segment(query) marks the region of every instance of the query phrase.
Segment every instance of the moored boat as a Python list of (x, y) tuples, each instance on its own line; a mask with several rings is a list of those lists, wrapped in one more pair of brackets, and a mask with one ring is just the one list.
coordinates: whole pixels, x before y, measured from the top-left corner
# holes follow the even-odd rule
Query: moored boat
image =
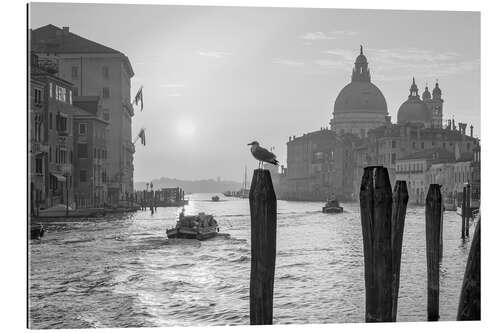
[(207, 239), (213, 237), (217, 235), (219, 231), (219, 227), (216, 220), (210, 215), (204, 213), (200, 213), (197, 215), (184, 215), (184, 208), (179, 216), (179, 220), (177, 222), (175, 227), (166, 230), (168, 238), (176, 238), (195, 239), (202, 240)]
[(211, 200), (215, 202), (219, 201), (220, 200), (219, 196), (215, 195), (216, 196), (212, 196)]
[(44, 236), (45, 231), (42, 224), (38, 223), (32, 223), (30, 226), (30, 239), (42, 239), (40, 238)]

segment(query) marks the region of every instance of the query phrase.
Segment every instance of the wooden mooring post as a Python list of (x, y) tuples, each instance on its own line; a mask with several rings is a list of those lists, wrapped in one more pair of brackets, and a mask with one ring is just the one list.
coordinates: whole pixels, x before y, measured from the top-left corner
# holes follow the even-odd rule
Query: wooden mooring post
[(269, 170), (255, 169), (253, 176), (249, 195), (251, 222), (251, 265), (250, 288), (250, 325), (272, 325), (273, 319), (273, 294), (275, 267), (276, 251), (277, 209), (276, 197), (273, 186), (271, 176)]
[(479, 220), (476, 227), (471, 245), (463, 280), (458, 309), (457, 318), (458, 321), (473, 320), (480, 320), (481, 299), (480, 270), (481, 255), (480, 246), (480, 220)]
[(392, 222), (391, 231), (392, 263), (393, 267), (392, 292), (392, 321), (396, 322), (397, 316), (397, 308), (399, 291), (400, 277), (401, 254), (402, 250), (403, 235), (406, 210), (409, 197), (408, 194), (406, 181), (397, 180), (395, 185), (393, 194), (392, 215), (391, 224)]
[(439, 273), (441, 226), (442, 204), (442, 198), (439, 184), (431, 184), (428, 191), (426, 199), (425, 214), (426, 246), (427, 268), (427, 307), (428, 321), (437, 321), (439, 318)]
[(360, 190), (360, 203), (363, 240), (365, 272), (365, 299), (365, 322), (390, 322), (396, 320), (397, 310), (397, 299), (399, 288), (399, 276), (404, 220), (408, 198), (406, 183), (401, 182), (396, 185), (394, 206), (389, 176), (386, 168), (379, 166), (365, 167)]
[(461, 236), (462, 239), (465, 239), (465, 232), (466, 216), (466, 212), (465, 214), (466, 208), (466, 188), (464, 185), (462, 195), (461, 214), (462, 221)]
[(470, 205), (471, 197), (471, 189), (470, 184), (467, 184), (466, 189), (466, 211), (465, 215), (466, 217), (465, 236), (468, 237), (469, 237), (470, 222), (471, 214), (471, 203)]

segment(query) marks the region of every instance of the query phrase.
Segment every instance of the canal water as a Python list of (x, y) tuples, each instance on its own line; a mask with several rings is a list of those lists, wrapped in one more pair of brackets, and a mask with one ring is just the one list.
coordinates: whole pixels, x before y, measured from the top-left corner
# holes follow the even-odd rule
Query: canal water
[[(228, 198), (221, 195), (221, 202), (210, 202), (211, 194), (192, 194), (185, 214), (204, 212), (216, 216), (223, 234), (207, 241), (166, 239), (165, 227), (174, 225), (180, 208), (159, 208), (154, 215), (147, 211), (87, 220), (47, 223), (45, 237), (40, 241), (30, 241), (29, 301), (29, 323), (32, 328), (58, 328), (228, 325), (249, 324), (250, 224), (248, 199)], [(274, 301), (274, 322), (280, 324), (364, 322), (364, 277), (362, 237), (358, 203), (344, 204), (345, 214), (329, 215), (321, 213), (321, 203), (278, 201), (278, 225)], [(403, 243), (398, 321), (426, 321), (426, 265), (424, 207), (408, 207)], [(470, 242), (460, 240), (460, 217), (454, 212), (444, 212), (444, 251), (440, 277), (440, 320), (454, 320)]]

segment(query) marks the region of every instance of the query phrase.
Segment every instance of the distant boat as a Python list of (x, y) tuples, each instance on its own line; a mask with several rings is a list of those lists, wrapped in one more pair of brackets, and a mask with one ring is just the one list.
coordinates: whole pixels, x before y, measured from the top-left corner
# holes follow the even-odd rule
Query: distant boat
[(220, 200), (219, 196), (215, 195), (216, 196), (212, 196), (211, 200), (215, 202), (219, 201)]
[(195, 239), (202, 240), (214, 237), (219, 233), (219, 227), (217, 222), (212, 215), (208, 215), (204, 213), (199, 213), (198, 215), (194, 215), (184, 216), (184, 211), (183, 209), (175, 226), (176, 227), (165, 230), (169, 239), (174, 238)]
[(325, 213), (342, 213), (343, 211), (343, 207), (340, 206), (338, 201), (333, 195), (327, 202), (323, 208), (322, 207), (322, 212)]

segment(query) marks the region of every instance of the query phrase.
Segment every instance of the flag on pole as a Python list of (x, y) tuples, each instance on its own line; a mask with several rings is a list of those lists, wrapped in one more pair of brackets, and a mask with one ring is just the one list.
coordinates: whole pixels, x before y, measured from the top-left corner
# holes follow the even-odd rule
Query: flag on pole
[(136, 104), (137, 106), (140, 100), (141, 106), (141, 112), (143, 109), (143, 94), (142, 89), (143, 87), (141, 86), (135, 97), (134, 102), (135, 106)]
[(143, 128), (142, 127), (138, 135), (138, 136), (141, 140), (141, 144), (146, 145), (146, 142), (145, 129)]

